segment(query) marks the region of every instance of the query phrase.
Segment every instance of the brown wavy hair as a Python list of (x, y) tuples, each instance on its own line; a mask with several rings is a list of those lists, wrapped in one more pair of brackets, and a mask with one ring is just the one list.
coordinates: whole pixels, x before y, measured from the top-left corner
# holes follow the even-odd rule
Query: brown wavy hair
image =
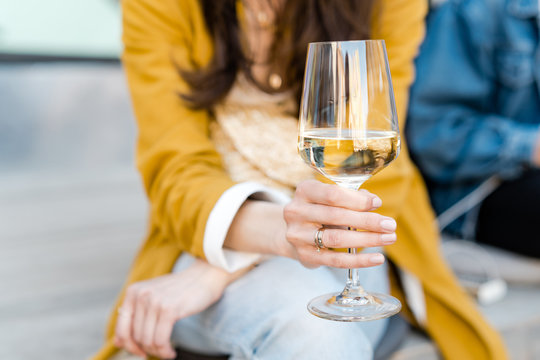
[[(369, 39), (374, 0), (288, 0), (278, 13), (274, 39), (269, 56), (269, 65), (282, 69), (283, 84), (279, 91), (294, 90), (299, 96), (304, 70), (308, 42), (360, 39)], [(236, 0), (200, 0), (206, 25), (214, 41), (214, 55), (207, 67), (190, 72), (180, 71), (182, 76), (192, 88), (191, 93), (181, 95), (192, 107), (200, 109), (209, 109), (229, 92), (239, 70), (244, 70), (248, 77), (260, 88), (268, 92), (274, 91), (267, 85), (255, 82), (249, 70), (251, 63), (242, 51), (239, 22), (236, 7)]]

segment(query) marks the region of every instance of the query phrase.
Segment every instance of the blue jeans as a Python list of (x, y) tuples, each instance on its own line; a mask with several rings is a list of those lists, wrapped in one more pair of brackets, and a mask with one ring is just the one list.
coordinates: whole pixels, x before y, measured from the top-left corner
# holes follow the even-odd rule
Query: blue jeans
[[(372, 359), (373, 350), (384, 333), (388, 319), (367, 322), (347, 323), (324, 320), (311, 315), (306, 308), (307, 302), (316, 295), (342, 290), (346, 276), (346, 270), (323, 267), (316, 269), (307, 269), (298, 262), (290, 259), (275, 257), (265, 261), (228, 287), (220, 301), (201, 313), (178, 321), (175, 325), (171, 340), (173, 344), (192, 351), (210, 354), (229, 354), (231, 360), (250, 359), (278, 360), (296, 359)], [(360, 270), (361, 282), (367, 290), (388, 293), (389, 289), (386, 265)], [(181, 255), (173, 271), (178, 271), (188, 266), (192, 259), (190, 255)]]

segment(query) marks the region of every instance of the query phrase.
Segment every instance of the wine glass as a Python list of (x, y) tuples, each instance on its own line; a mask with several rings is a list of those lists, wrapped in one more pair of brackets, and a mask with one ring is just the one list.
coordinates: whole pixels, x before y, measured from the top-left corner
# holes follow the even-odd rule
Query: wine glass
[[(356, 190), (367, 180), (386, 166), (398, 156), (400, 148), (399, 129), (392, 86), (384, 40), (368, 40), (364, 41), (346, 41), (309, 43), (300, 112), (298, 152), (306, 163), (339, 186)], [(308, 310), (318, 317), (338, 321), (366, 321), (384, 318), (396, 314), (401, 308), (401, 303), (391, 295), (366, 292), (359, 283), (359, 269), (349, 269), (345, 289), (340, 293), (334, 293), (318, 296), (309, 302)], [(348, 253), (356, 254), (357, 249), (351, 248)]]

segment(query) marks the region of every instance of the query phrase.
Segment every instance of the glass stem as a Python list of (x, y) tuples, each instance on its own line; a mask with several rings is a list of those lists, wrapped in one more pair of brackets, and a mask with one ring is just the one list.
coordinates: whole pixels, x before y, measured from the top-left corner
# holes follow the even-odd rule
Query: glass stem
[[(364, 289), (360, 284), (359, 277), (359, 268), (353, 268), (349, 270), (348, 268), (346, 285), (343, 293), (355, 296), (366, 296), (367, 294)], [(364, 182), (365, 180), (359, 183), (339, 183), (338, 185), (349, 189), (358, 190)], [(357, 248), (348, 248), (348, 254), (357, 254)], [(348, 227), (348, 230), (354, 231), (353, 227)], [(367, 180), (370, 176), (366, 177), (366, 181)]]
[[(355, 268), (351, 269), (348, 269), (348, 273), (347, 284), (348, 285), (352, 287), (360, 287), (359, 278), (359, 269)], [(355, 254), (357, 253), (357, 249), (355, 248), (349, 248), (348, 251), (351, 254)]]

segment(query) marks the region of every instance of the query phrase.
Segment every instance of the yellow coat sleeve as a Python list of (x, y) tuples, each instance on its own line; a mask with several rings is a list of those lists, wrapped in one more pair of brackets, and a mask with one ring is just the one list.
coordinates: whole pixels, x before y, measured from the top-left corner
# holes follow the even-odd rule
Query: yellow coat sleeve
[(189, 109), (178, 94), (189, 92), (189, 88), (179, 75), (178, 69), (191, 69), (206, 64), (212, 55), (211, 42), (205, 29), (201, 11), (197, 11), (198, 1), (188, 0), (123, 0), (124, 47), (123, 60), (139, 130), (137, 146), (137, 163), (151, 207), (150, 228), (160, 233), (159, 239), (175, 242), (181, 250), (186, 250), (199, 257), (204, 257), (202, 246), (205, 225), (210, 212), (223, 192), (234, 184), (224, 171), (220, 158), (208, 136), (210, 116), (207, 111)]
[(424, 18), (427, 12), (427, 0), (385, 0), (376, 4), (373, 14), (371, 38), (385, 40), (395, 94), (398, 117), (402, 130), (405, 122), (408, 100), (408, 90), (414, 79), (414, 61), (425, 34)]
[[(414, 60), (424, 36), (424, 20), (427, 10), (427, 2), (423, 0), (385, 0), (375, 3), (372, 18), (372, 25), (371, 38), (385, 40), (395, 97), (397, 113), (402, 132), (405, 124), (409, 88), (414, 79)], [(368, 190), (380, 196), (383, 201), (383, 207), (379, 210), (382, 214), (395, 217), (401, 212), (406, 201), (406, 196), (411, 185), (415, 170), (410, 159), (403, 135), (400, 156), (386, 168), (367, 182), (364, 187)]]

